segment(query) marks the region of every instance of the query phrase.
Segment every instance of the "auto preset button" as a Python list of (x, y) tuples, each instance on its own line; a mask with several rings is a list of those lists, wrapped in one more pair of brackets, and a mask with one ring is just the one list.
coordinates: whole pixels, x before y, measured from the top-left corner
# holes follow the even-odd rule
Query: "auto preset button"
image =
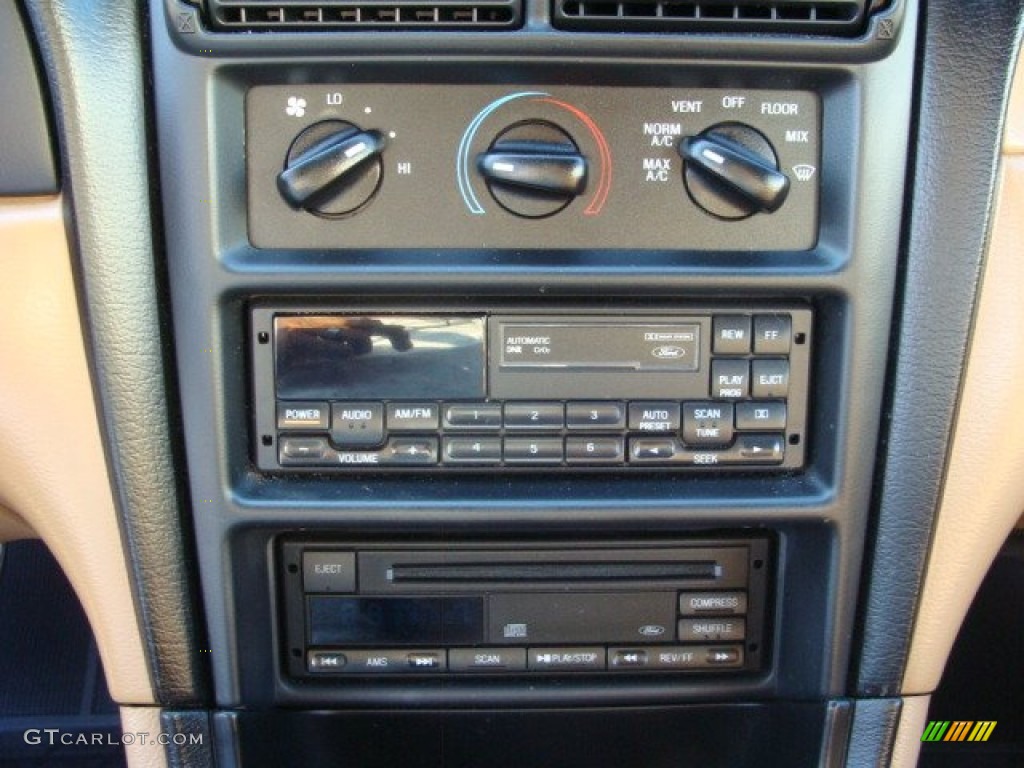
[(680, 404), (676, 402), (641, 402), (630, 402), (628, 411), (629, 419), (629, 428), (634, 431), (660, 433), (678, 432), (680, 425)]

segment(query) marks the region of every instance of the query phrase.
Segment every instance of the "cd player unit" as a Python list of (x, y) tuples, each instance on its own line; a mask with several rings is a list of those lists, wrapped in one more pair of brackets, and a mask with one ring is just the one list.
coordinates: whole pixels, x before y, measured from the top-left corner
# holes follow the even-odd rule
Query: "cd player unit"
[(748, 538), (640, 543), (482, 546), (471, 544), (357, 544), (290, 538), (280, 542), (278, 572), (283, 591), (285, 648), (282, 657), (290, 677), (494, 675), (750, 672), (764, 668), (766, 599), (771, 547), (768, 538)]
[(812, 312), (804, 306), (700, 307), (657, 312), (631, 311), (592, 313), (363, 311), (341, 308), (259, 305), (252, 313), (256, 465), (270, 472), (338, 472), (400, 470), (583, 470), (587, 469), (794, 470), (804, 466)]

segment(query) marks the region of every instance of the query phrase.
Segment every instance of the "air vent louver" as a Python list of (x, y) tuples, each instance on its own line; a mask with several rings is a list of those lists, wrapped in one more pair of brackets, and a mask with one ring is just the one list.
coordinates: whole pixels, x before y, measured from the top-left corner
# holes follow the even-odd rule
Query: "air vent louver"
[(710, 32), (807, 34), (818, 35), (853, 35), (862, 29), (865, 11), (865, 0), (802, 0), (729, 2), (678, 0), (553, 0), (554, 26), (564, 30), (635, 32)]
[(521, 0), (445, 0), (441, 2), (366, 0), (351, 0), (340, 2), (283, 2), (272, 0), (207, 0), (208, 19), (212, 27), (221, 31), (257, 32), (262, 31), (291, 31), (295, 32), (361, 30), (471, 29), (478, 30), (518, 28), (521, 24)]

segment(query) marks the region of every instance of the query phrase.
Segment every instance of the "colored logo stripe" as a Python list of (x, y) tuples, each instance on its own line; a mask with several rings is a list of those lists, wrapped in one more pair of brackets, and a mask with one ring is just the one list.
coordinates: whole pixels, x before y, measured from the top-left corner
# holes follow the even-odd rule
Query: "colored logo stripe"
[(940, 741), (953, 742), (972, 741), (979, 742), (988, 741), (998, 721), (930, 721), (922, 734), (921, 741), (928, 742), (935, 742)]

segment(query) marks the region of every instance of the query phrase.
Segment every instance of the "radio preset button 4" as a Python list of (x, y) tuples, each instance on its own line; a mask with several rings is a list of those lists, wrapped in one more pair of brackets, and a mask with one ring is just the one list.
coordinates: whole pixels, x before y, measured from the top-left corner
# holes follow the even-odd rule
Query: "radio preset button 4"
[(680, 404), (675, 402), (631, 402), (629, 406), (629, 428), (634, 431), (644, 432), (667, 433), (679, 432), (680, 426)]
[(331, 439), (338, 447), (369, 447), (382, 445), (384, 437), (384, 411), (383, 404), (379, 402), (342, 402), (333, 404), (332, 411)]
[(501, 440), (496, 437), (446, 437), (443, 441), (443, 458), (446, 463), (462, 463), (495, 464), (501, 462), (502, 449)]
[(500, 429), (502, 422), (502, 407), (500, 403), (475, 403), (473, 404), (451, 404), (444, 406), (444, 427), (454, 429)]

